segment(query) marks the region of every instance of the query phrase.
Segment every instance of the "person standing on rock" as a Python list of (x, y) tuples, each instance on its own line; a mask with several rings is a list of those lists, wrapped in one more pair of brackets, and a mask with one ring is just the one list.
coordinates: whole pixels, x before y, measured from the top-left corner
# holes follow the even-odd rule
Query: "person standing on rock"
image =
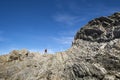
[(45, 48), (44, 53), (47, 53), (47, 49), (46, 50)]

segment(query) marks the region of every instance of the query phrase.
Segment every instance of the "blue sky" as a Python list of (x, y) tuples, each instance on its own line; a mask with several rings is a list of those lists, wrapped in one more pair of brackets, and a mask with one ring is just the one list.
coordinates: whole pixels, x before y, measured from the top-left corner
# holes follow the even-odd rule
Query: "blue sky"
[(78, 29), (86, 24), (87, 24), (88, 21), (96, 17), (105, 16), (110, 15), (115, 12), (120, 11), (120, 0), (0, 0), (0, 54), (3, 54), (8, 52), (14, 49), (21, 49), (25, 48), (30, 50), (33, 51), (43, 51), (46, 47), (48, 50), (48, 51), (52, 53), (52, 52), (61, 51), (68, 49), (71, 45), (71, 41), (72, 41), (75, 34)]

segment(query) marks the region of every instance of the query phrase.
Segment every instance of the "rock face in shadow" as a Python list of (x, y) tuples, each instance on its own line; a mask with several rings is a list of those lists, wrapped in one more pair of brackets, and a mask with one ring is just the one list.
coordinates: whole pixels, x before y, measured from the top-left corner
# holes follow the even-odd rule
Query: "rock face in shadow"
[(75, 39), (81, 39), (89, 41), (105, 42), (107, 42), (114, 39), (119, 38), (120, 38), (120, 12), (116, 13), (113, 14), (113, 15), (106, 17), (95, 18), (95, 19), (91, 21), (85, 26), (78, 31), (75, 37)]
[[(115, 30), (113, 31), (114, 37), (103, 39), (103, 41), (98, 42), (102, 35), (106, 36), (105, 33), (106, 28), (105, 27), (101, 27), (105, 30), (103, 30), (98, 27), (96, 29), (92, 27), (91, 29), (92, 24), (91, 27), (90, 25), (89, 27), (87, 26), (83, 27), (80, 31), (77, 32), (75, 40), (73, 42), (72, 47), (67, 50), (62, 52), (58, 52), (55, 54), (47, 54), (49, 53), (43, 54), (32, 52), (27, 51), (29, 50), (14, 50), (9, 53), (9, 54), (0, 56), (0, 80), (120, 80), (120, 41), (119, 37), (120, 36), (116, 36), (117, 34), (119, 35), (119, 32), (116, 32), (114, 33)], [(102, 22), (103, 19), (104, 21), (112, 24), (112, 20), (110, 20), (106, 18), (97, 18)], [(118, 16), (119, 13), (116, 13), (109, 17), (117, 21), (116, 15)], [(113, 25), (115, 25), (119, 27), (119, 22)], [(83, 34), (77, 34), (80, 32), (86, 32)], [(93, 38), (93, 35), (91, 34), (96, 34), (97, 36)], [(119, 31), (119, 29), (116, 29), (116, 27), (114, 28), (117, 30), (115, 31)], [(94, 23), (90, 22), (89, 23), (93, 24)], [(81, 38), (81, 35), (85, 35), (83, 36)], [(88, 39), (87, 37), (92, 37)], [(112, 28), (111, 26), (110, 30)]]

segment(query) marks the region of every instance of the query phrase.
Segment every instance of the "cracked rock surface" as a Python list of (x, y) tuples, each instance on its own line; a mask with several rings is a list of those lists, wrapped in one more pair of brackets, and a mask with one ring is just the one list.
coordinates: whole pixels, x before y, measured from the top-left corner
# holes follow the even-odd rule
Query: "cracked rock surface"
[(89, 21), (87, 25), (86, 25), (78, 31), (75, 37), (75, 39), (81, 39), (89, 41), (105, 42), (107, 42), (114, 39), (119, 38), (120, 38), (120, 12), (116, 12), (118, 13), (114, 13), (114, 14), (110, 16), (104, 17), (95, 18), (94, 20)]

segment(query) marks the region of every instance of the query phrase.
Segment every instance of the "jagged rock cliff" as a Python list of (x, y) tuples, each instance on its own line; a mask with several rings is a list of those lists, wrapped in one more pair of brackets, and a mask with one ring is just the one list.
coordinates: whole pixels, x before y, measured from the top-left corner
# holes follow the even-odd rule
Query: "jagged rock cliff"
[(120, 31), (120, 13), (116, 13), (111, 16), (107, 17), (101, 17), (91, 21), (84, 27), (79, 30), (76, 35), (71, 48), (63, 52), (59, 52), (55, 54), (45, 54), (33, 53), (26, 50), (15, 50), (6, 55), (4, 55), (0, 56), (0, 80), (120, 80)]
[(118, 12), (119, 13), (114, 13), (113, 15), (106, 17), (95, 18), (95, 19), (91, 21), (84, 27), (80, 29), (77, 33), (75, 37), (75, 39), (81, 39), (91, 41), (103, 42), (107, 42), (114, 39), (119, 38), (120, 38), (120, 13)]

